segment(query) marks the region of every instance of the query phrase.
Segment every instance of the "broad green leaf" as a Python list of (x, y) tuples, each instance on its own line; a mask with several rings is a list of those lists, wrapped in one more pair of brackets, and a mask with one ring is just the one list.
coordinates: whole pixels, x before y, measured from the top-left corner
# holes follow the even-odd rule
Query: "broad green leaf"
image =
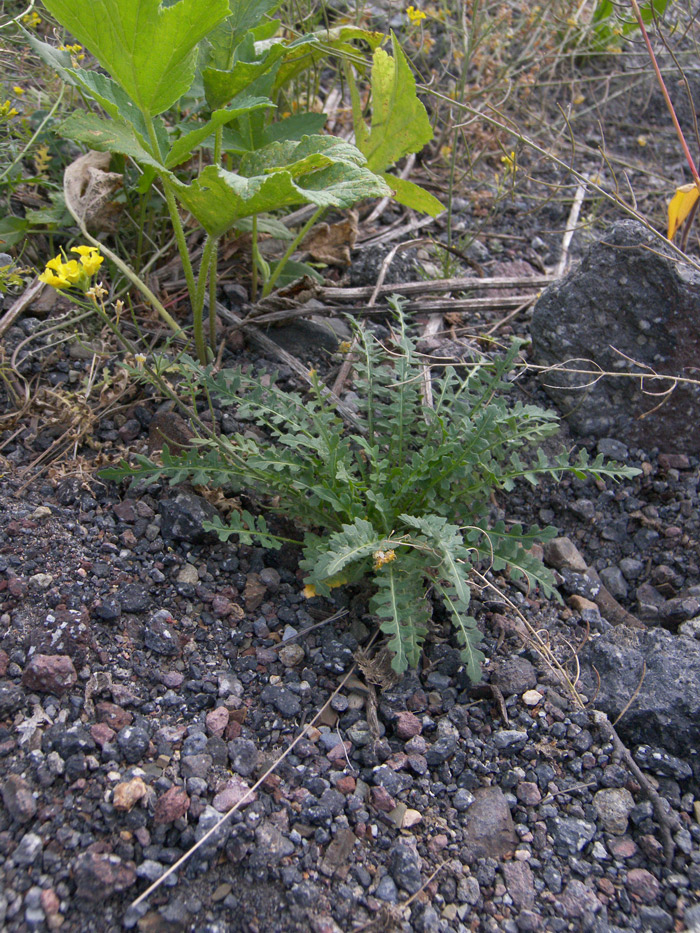
[(255, 110), (273, 107), (273, 103), (268, 98), (243, 98), (238, 101), (236, 108), (218, 110), (213, 113), (211, 119), (206, 123), (187, 133), (174, 143), (165, 161), (166, 167), (172, 168), (178, 165), (189, 157), (191, 153), (220, 127), (243, 114)]
[(678, 230), (693, 208), (700, 196), (700, 190), (695, 183), (690, 183), (678, 187), (674, 196), (671, 200), (668, 207), (668, 229), (667, 236), (669, 240), (673, 240)]
[(445, 208), (441, 202), (426, 190), (412, 182), (386, 173), (379, 174), (394, 191), (394, 200), (401, 204), (414, 210), (422, 212), (434, 217), (444, 212)]
[(18, 244), (24, 239), (30, 227), (29, 223), (26, 219), (11, 216), (0, 219), (0, 246), (5, 247), (10, 247)]
[(188, 91), (194, 79), (198, 43), (219, 23), (231, 14), (227, 0), (182, 0), (165, 7), (155, 0), (45, 0), (45, 6), (95, 57), (143, 112), (153, 115), (163, 112)]
[[(356, 161), (362, 161), (362, 155), (351, 145), (331, 137), (306, 137), (299, 143), (274, 143), (265, 151), (251, 155), (251, 162), (259, 173), (248, 177), (229, 172), (217, 166), (208, 166), (190, 186), (177, 184), (175, 191), (179, 199), (212, 236), (219, 236), (232, 227), (239, 218), (300, 204), (313, 203), (320, 207), (347, 208), (360, 199), (386, 196), (391, 191), (381, 179)], [(276, 164), (276, 157), (280, 158), (282, 165)]]
[(386, 38), (384, 33), (366, 30), (360, 27), (343, 25), (326, 30), (318, 30), (309, 36), (316, 41), (305, 50), (292, 52), (287, 55), (277, 77), (275, 91), (286, 87), (293, 79), (316, 63), (327, 60), (329, 56), (357, 59), (358, 49), (352, 43), (357, 40), (366, 43), (374, 51)]
[(87, 144), (90, 148), (100, 151), (109, 151), (123, 154), (131, 157), (141, 164), (151, 166), (162, 171), (163, 167), (143, 146), (132, 126), (124, 121), (116, 119), (109, 120), (83, 111), (75, 111), (58, 128), (60, 134), (74, 140)]
[(358, 146), (367, 158), (368, 165), (373, 171), (382, 172), (409, 153), (420, 151), (434, 136), (425, 108), (416, 95), (416, 83), (409, 64), (395, 36), (392, 31), (393, 58), (381, 49), (375, 50), (371, 77), (372, 97), (372, 117), (369, 135), (356, 131)]
[(273, 123), (266, 127), (263, 131), (263, 138), (266, 144), (285, 139), (300, 141), (304, 135), (318, 135), (326, 124), (328, 118), (326, 113), (305, 112), (293, 115)]
[(259, 51), (258, 45), (252, 41), (251, 34), (236, 48), (234, 64), (225, 68), (217, 68), (210, 65), (202, 69), (202, 76), (207, 102), (212, 109), (223, 105), (239, 94), (246, 90), (261, 76), (272, 70), (290, 50), (314, 40), (305, 36), (289, 44), (277, 39)]

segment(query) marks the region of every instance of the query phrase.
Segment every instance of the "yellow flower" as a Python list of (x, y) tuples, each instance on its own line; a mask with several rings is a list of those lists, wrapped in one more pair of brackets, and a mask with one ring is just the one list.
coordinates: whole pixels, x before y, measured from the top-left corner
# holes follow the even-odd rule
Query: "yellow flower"
[(646, 136), (642, 135), (639, 135), (636, 140), (638, 145), (642, 147), (646, 146), (648, 141)]
[(25, 91), (21, 86), (13, 86), (12, 90), (17, 96), (21, 96), (24, 95)]
[(316, 590), (314, 586), (310, 584), (304, 586), (303, 592), (303, 596), (308, 599), (312, 598), (316, 596)]
[(409, 6), (406, 10), (406, 14), (408, 17), (411, 25), (416, 26), (420, 24), (426, 17), (426, 13), (420, 10), (413, 6)]
[(31, 28), (36, 28), (42, 22), (41, 18), (35, 10), (30, 14), (26, 15), (22, 18), (22, 22), (26, 25)]
[(19, 111), (11, 105), (11, 101), (7, 100), (4, 103), (0, 104), (0, 120), (4, 119), (8, 119), (18, 115)]
[(505, 165), (508, 171), (515, 173), (517, 170), (516, 158), (516, 154), (513, 149), (509, 154), (502, 156), (500, 161)]
[(97, 272), (104, 260), (96, 247), (82, 245), (80, 246), (71, 248), (71, 252), (76, 252), (81, 256), (80, 260), (87, 275), (92, 276)]
[(383, 566), (394, 561), (396, 558), (395, 550), (390, 549), (385, 551), (379, 550), (373, 553), (373, 570), (378, 570)]
[(349, 353), (352, 348), (352, 344), (351, 341), (345, 340), (341, 341), (338, 347), (338, 352), (344, 354)]
[(39, 280), (57, 289), (65, 289), (77, 286), (87, 293), (89, 286), (89, 280), (97, 271), (103, 260), (97, 248), (88, 246), (72, 247), (71, 251), (78, 253), (81, 261), (73, 260), (65, 260), (65, 256), (57, 256), (46, 263), (46, 270), (39, 276)]

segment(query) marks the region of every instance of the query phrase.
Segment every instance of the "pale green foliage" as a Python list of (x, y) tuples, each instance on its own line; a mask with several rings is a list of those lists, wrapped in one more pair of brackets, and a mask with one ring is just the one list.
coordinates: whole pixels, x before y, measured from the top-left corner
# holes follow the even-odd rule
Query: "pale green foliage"
[[(274, 495), (275, 509), (308, 530), (302, 541), (305, 581), (319, 595), (330, 595), (332, 587), (372, 575), (376, 588), (369, 605), (387, 636), (397, 672), (418, 663), (430, 616), (429, 593), (441, 600), (454, 625), (470, 678), (478, 680), (483, 656), (478, 647), (481, 635), (470, 613), (470, 572), (474, 566), (504, 570), (551, 595), (555, 584), (552, 573), (528, 551), (533, 543), (555, 536), (556, 529), (489, 523), (490, 496), (497, 490), (510, 491), (518, 479), (535, 484), (542, 474), (558, 479), (566, 470), (580, 477), (632, 476), (637, 470), (589, 459), (584, 450), (571, 462), (565, 452), (551, 460), (536, 445), (557, 431), (557, 416), (535, 406), (505, 400), (511, 386), (507, 379), (520, 349), (517, 343), (502, 357), (459, 371), (449, 365), (432, 374), (433, 407), (426, 407), (422, 395), (424, 367), (399, 312), (390, 348), (386, 348), (370, 333), (358, 328), (355, 387), (360, 400), (357, 430), (348, 431), (317, 380), (311, 400), (283, 391), (239, 370), (216, 373), (186, 361), (182, 374), (225, 405), (234, 406), (238, 419), (253, 421), (270, 440), (255, 439), (249, 433), (201, 440), (197, 449), (177, 458), (165, 451), (162, 466), (140, 457), (136, 470), (123, 465), (102, 474), (114, 478), (136, 475), (148, 479), (167, 476), (173, 484), (186, 479), (254, 493), (263, 502)], [(212, 525), (224, 540), (233, 535), (271, 547), (275, 539), (264, 520), (242, 512), (226, 526), (220, 520)]]

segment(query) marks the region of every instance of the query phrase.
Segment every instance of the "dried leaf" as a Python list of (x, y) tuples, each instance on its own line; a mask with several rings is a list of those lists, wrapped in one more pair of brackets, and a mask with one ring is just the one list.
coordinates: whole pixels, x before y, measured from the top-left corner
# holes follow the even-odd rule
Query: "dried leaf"
[(349, 266), (351, 262), (350, 250), (354, 247), (358, 231), (357, 220), (357, 213), (350, 211), (346, 220), (330, 225), (325, 223), (317, 224), (301, 244), (301, 248), (307, 250), (315, 261), (337, 266)]
[(678, 187), (674, 196), (669, 203), (668, 212), (668, 239), (672, 240), (680, 227), (689, 214), (700, 196), (700, 190), (695, 183), (689, 183)]
[(116, 232), (122, 207), (113, 201), (116, 192), (122, 187), (123, 179), (121, 174), (107, 171), (111, 158), (110, 153), (91, 150), (67, 166), (64, 175), (64, 186), (66, 201), (83, 221), (88, 229), (94, 232)]

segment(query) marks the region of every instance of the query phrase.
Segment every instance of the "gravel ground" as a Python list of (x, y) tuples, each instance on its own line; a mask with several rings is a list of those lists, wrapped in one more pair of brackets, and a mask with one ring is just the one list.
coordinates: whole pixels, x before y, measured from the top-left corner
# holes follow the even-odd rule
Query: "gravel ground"
[[(263, 931), (401, 930), (444, 931), (684, 930), (700, 922), (700, 836), (697, 775), (678, 757), (663, 769), (632, 747), (667, 804), (676, 855), (667, 865), (652, 803), (588, 712), (576, 707), (555, 675), (518, 635), (517, 620), (505, 601), (484, 592), (475, 602), (489, 657), (485, 680), (497, 689), (472, 686), (464, 673), (448, 625), (437, 618), (421, 670), (375, 689), (366, 668), (353, 672), (313, 728), (227, 823), (137, 910), (129, 903), (205, 834), (267, 769), (340, 686), (373, 628), (356, 593), (336, 604), (304, 599), (296, 554), (210, 542), (200, 524), (212, 507), (188, 488), (124, 489), (74, 477), (35, 482), (19, 492), (21, 467), (47, 442), (39, 435), (34, 451), (17, 439), (4, 449), (10, 468), (0, 484), (0, 770), (0, 917), (9, 933), (28, 930)], [(507, 514), (557, 524), (574, 542), (617, 600), (651, 626), (676, 619), (682, 601), (686, 619), (698, 614), (698, 460), (658, 452), (622, 451), (604, 439), (597, 448), (641, 467), (638, 479), (607, 488), (575, 480), (511, 494)], [(495, 580), (534, 626), (563, 648), (610, 626), (595, 604), (556, 605)], [(105, 445), (145, 443), (151, 411), (147, 401), (114, 422), (103, 422), (93, 436)], [(346, 617), (323, 624), (339, 608)], [(572, 592), (563, 571), (562, 592)], [(30, 317), (17, 330), (31, 331)]]

